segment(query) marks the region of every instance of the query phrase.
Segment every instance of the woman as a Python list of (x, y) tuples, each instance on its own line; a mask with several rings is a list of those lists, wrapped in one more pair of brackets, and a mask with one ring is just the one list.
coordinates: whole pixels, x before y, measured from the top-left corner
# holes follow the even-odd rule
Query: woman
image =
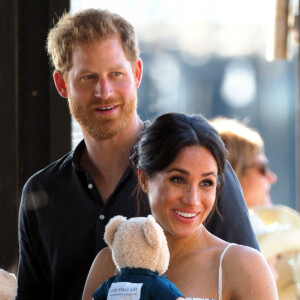
[[(148, 195), (153, 216), (162, 227), (166, 235), (170, 252), (170, 263), (166, 275), (181, 291), (187, 299), (215, 299), (222, 300), (237, 299), (274, 300), (278, 299), (274, 280), (265, 260), (261, 254), (252, 248), (228, 243), (209, 233), (205, 228), (203, 224), (210, 214), (215, 212), (217, 206), (216, 199), (222, 185), (226, 151), (222, 141), (217, 133), (204, 117), (199, 115), (189, 116), (183, 114), (172, 113), (159, 116), (151, 126), (145, 129), (136, 147), (131, 161), (137, 172), (142, 190)], [(96, 257), (88, 276), (84, 292), (83, 299), (92, 299), (92, 295), (98, 286), (114, 274), (115, 268), (109, 248), (105, 248)]]
[(229, 154), (227, 158), (235, 172), (241, 184), (245, 200), (248, 208), (263, 205), (271, 205), (270, 191), (271, 187), (277, 180), (277, 176), (268, 168), (268, 161), (264, 149), (264, 143), (262, 138), (258, 132), (235, 119), (229, 119), (221, 117), (212, 120), (211, 123), (217, 130), (225, 144)]

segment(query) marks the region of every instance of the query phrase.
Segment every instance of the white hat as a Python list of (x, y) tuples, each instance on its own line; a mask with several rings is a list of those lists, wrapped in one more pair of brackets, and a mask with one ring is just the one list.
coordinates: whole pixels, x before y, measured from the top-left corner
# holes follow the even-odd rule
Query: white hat
[(276, 269), (279, 276), (277, 283), (278, 294), (280, 300), (295, 300), (299, 299), (300, 291), (300, 214), (296, 211), (286, 206), (280, 205), (273, 205), (271, 206), (263, 206), (253, 207), (249, 209), (250, 219), (262, 253), (268, 259), (275, 256), (279, 257)]
[(280, 300), (296, 300), (300, 299), (300, 260), (299, 253), (297, 254), (289, 254), (281, 255), (277, 264), (276, 269), (279, 275), (277, 282), (278, 295)]
[(249, 208), (250, 219), (260, 247), (261, 251), (267, 259), (281, 254), (299, 252), (300, 250), (300, 214), (296, 211), (284, 205), (274, 205), (270, 206), (260, 206)]

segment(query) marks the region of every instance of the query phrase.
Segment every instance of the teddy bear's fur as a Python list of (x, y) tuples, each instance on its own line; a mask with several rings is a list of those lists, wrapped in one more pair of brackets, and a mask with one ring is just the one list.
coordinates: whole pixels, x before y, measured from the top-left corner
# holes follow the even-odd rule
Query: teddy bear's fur
[(132, 218), (128, 220), (122, 216), (117, 216), (110, 220), (106, 228), (104, 239), (111, 249), (114, 262), (118, 269), (120, 270), (125, 267), (138, 268), (143, 268), (158, 272), (160, 275), (166, 272), (169, 262), (170, 255), (165, 235), (161, 227), (156, 222), (153, 216), (149, 215), (146, 219), (145, 217)]
[(6, 271), (2, 269), (0, 269), (0, 300), (10, 300), (15, 299), (15, 298), (17, 291), (17, 283), (16, 276), (13, 274)]
[(167, 271), (169, 263), (170, 255), (166, 238), (162, 229), (150, 214), (148, 217), (139, 217), (128, 219), (122, 216), (116, 216), (110, 220), (105, 229), (104, 239), (111, 249), (113, 259), (116, 266), (120, 270), (120, 275), (111, 277), (107, 280), (94, 292), (93, 296), (95, 300), (117, 299), (164, 300), (179, 300), (184, 299), (183, 295), (173, 283), (168, 280), (166, 276), (159, 276)]

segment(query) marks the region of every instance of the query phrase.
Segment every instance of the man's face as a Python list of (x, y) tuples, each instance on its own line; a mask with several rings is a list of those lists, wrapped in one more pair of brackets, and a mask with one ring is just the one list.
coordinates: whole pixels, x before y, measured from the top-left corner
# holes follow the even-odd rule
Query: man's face
[(72, 67), (67, 74), (65, 79), (70, 111), (81, 127), (84, 132), (96, 140), (112, 138), (118, 134), (133, 120), (136, 113), (137, 103), (137, 88), (140, 82), (142, 68), (140, 60), (134, 66), (128, 61), (118, 38), (111, 38), (97, 41), (93, 43), (81, 43), (74, 49), (72, 61)]

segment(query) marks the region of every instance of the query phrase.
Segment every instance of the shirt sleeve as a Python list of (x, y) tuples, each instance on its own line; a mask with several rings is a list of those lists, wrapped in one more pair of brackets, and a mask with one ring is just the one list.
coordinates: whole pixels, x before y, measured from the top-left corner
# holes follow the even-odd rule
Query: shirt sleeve
[(253, 230), (249, 218), (248, 208), (247, 207), (243, 196), (241, 187), (237, 177), (227, 160), (224, 175), (224, 183), (217, 201), (218, 201), (218, 208), (220, 215), (216, 212), (209, 220), (206, 225), (206, 227), (211, 233), (228, 242), (235, 243), (251, 247), (260, 250)]
[(184, 296), (177, 287), (174, 283), (168, 280), (164, 277), (159, 277), (159, 281), (157, 279), (149, 291), (150, 295), (149, 299), (162, 300), (175, 300), (179, 297), (183, 297), (184, 299)]
[(26, 195), (30, 195), (30, 188), (28, 186), (23, 189), (19, 213), (19, 252), (20, 252), (18, 276), (18, 287), (16, 300), (27, 300), (25, 299), (36, 300), (41, 299), (45, 300), (50, 299), (51, 292), (49, 290), (49, 286), (42, 268), (42, 263), (37, 255), (38, 247), (38, 239), (33, 237), (37, 237), (37, 228), (33, 228), (34, 222), (30, 218), (33, 213), (30, 208), (27, 201), (32, 200)]
[(97, 288), (97, 289), (93, 294), (93, 300), (106, 300), (107, 298), (108, 292), (112, 282), (115, 277), (115, 276), (111, 278), (110, 278)]

